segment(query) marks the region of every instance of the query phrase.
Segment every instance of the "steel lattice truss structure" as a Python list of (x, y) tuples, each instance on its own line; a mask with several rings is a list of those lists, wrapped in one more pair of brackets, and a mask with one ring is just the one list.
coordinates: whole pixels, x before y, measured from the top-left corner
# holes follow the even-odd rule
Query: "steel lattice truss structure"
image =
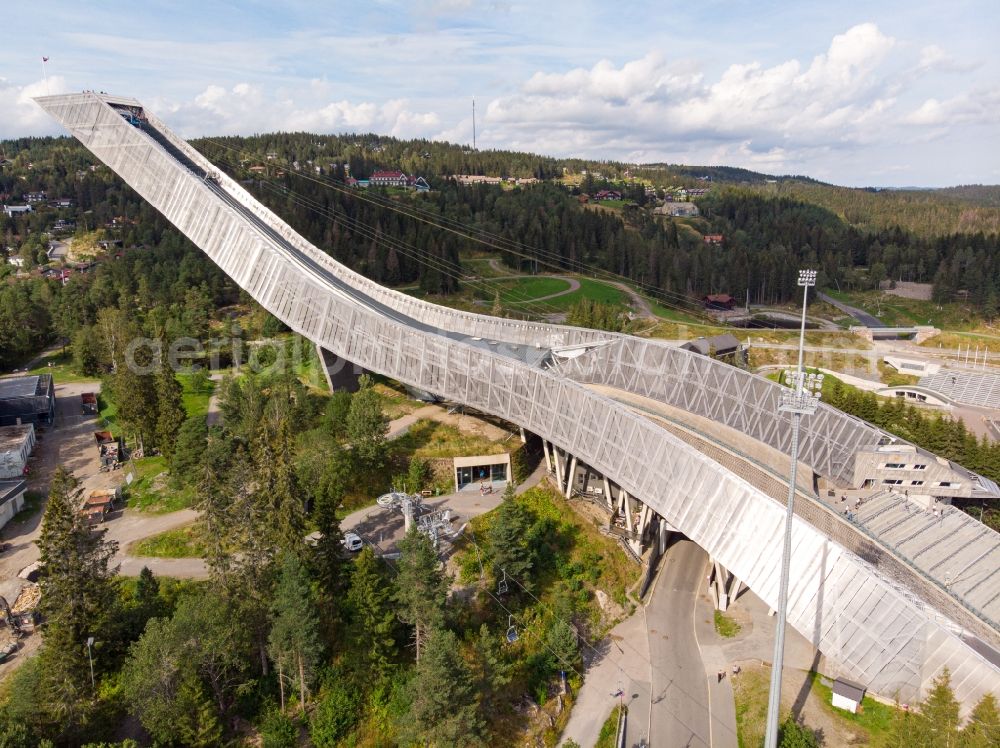
[[(704, 548), (773, 607), (777, 607), (783, 505), (648, 418), (580, 384), (595, 381), (656, 398), (726, 424), (787, 452), (786, 416), (777, 415), (778, 386), (724, 364), (649, 341), (576, 328), (514, 321), (450, 310), (384, 288), (345, 267), (309, 243), (147, 111), (144, 127), (132, 127), (114, 107), (141, 107), (136, 100), (88, 93), (39, 98), (40, 105), (217, 263), (231, 278), (289, 327), (335, 355), (406, 384), (503, 418), (535, 433), (608, 477)], [(917, 584), (885, 574), (826, 530), (797, 516), (794, 524), (788, 621), (849, 675), (881, 693), (915, 700), (944, 666), (950, 670), (957, 697), (968, 704), (987, 692), (1000, 692), (1000, 670), (984, 640), (995, 645), (997, 631), (956, 606), (938, 605)], [(835, 479), (849, 475), (856, 449), (877, 443), (884, 435), (870, 426), (825, 406), (803, 421), (802, 460)], [(548, 369), (527, 362), (526, 350), (583, 344), (597, 346), (577, 359)], [(509, 344), (491, 348), (475, 338)]]

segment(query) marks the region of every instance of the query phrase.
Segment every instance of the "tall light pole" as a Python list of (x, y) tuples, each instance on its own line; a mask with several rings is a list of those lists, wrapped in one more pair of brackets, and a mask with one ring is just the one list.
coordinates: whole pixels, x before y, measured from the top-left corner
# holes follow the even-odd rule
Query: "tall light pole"
[(798, 286), (803, 287), (803, 302), (797, 367), (794, 372), (786, 372), (786, 381), (791, 378), (789, 389), (782, 391), (779, 408), (779, 412), (790, 413), (792, 421), (790, 477), (786, 511), (779, 594), (779, 607), (777, 619), (772, 671), (771, 675), (765, 741), (765, 748), (776, 748), (777, 743), (787, 606), (794, 500), (797, 470), (799, 429), (802, 415), (814, 413), (817, 407), (823, 374), (804, 375), (803, 367), (804, 345), (808, 288), (816, 284), (816, 270), (799, 270)]

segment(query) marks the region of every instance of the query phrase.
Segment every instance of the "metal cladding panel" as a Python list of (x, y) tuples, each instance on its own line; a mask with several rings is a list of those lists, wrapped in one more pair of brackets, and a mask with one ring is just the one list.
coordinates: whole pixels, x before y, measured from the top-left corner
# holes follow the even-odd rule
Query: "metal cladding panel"
[[(557, 371), (543, 370), (406, 323), (359, 302), (309, 266), (314, 262), (374, 298), (437, 321), (448, 319), (451, 330), (469, 326), (484, 336), (514, 342), (594, 339), (603, 334), (454, 313), (402, 298), (343, 267), (309, 244), (223, 174), (220, 182), (255, 220), (231, 206), (151, 138), (127, 124), (98, 95), (44, 98), (39, 102), (158, 209), (271, 312), (333, 354), (417, 388), (433, 392), (523, 425), (617, 482), (702, 546), (775, 608), (784, 507), (655, 423), (563, 376), (566, 364)], [(938, 670), (923, 668), (927, 633), (938, 632), (943, 660), (956, 665), (955, 680), (1000, 686), (1000, 673), (958, 638), (948, 623), (860, 558), (841, 549), (815, 527), (795, 517), (792, 574), (797, 592), (789, 623), (818, 645), (826, 630), (826, 654), (879, 690), (914, 698)], [(734, 422), (733, 413), (746, 405), (745, 394), (753, 391), (756, 401), (741, 417), (741, 425), (755, 424), (769, 443), (780, 443), (772, 425), (778, 418), (759, 419), (759, 402), (776, 398), (777, 388), (740, 371), (682, 351), (667, 351), (643, 341), (621, 339), (603, 348), (622, 359), (594, 370), (631, 388), (641, 387), (658, 397), (683, 397), (696, 413), (713, 413), (724, 422)], [(876, 623), (901, 615), (926, 624), (912, 626), (903, 648), (882, 639)], [(845, 607), (843, 591), (829, 595), (829, 578), (860, 581), (864, 599)], [(213, 167), (150, 115), (150, 121), (196, 164)], [(891, 658), (905, 652), (904, 670), (923, 673), (919, 679), (887, 676), (901, 671)], [(321, 324), (308, 324), (302, 308), (325, 311)], [(641, 368), (659, 359), (672, 376)], [(275, 241), (252, 221), (260, 219), (286, 243)], [(585, 426), (584, 413), (600, 414), (593, 421), (602, 438)], [(829, 569), (815, 564), (816, 553), (829, 558)], [(719, 517), (733, 519), (720, 529)]]

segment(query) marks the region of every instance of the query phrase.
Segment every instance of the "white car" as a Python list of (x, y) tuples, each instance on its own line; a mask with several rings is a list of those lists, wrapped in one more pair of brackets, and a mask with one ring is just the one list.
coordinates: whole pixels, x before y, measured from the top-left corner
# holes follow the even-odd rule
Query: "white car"
[(348, 532), (344, 534), (342, 542), (344, 546), (348, 551), (355, 552), (360, 551), (363, 546), (363, 542), (360, 536), (352, 532)]

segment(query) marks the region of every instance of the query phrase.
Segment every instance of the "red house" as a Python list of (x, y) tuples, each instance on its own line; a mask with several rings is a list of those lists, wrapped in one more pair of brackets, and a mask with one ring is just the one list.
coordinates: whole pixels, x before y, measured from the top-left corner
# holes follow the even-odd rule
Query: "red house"
[(702, 298), (702, 302), (706, 310), (729, 311), (733, 309), (736, 303), (736, 299), (728, 294), (710, 294)]
[(704, 236), (704, 243), (712, 245), (717, 245), (722, 243), (724, 239), (723, 235), (719, 234), (710, 234)]

